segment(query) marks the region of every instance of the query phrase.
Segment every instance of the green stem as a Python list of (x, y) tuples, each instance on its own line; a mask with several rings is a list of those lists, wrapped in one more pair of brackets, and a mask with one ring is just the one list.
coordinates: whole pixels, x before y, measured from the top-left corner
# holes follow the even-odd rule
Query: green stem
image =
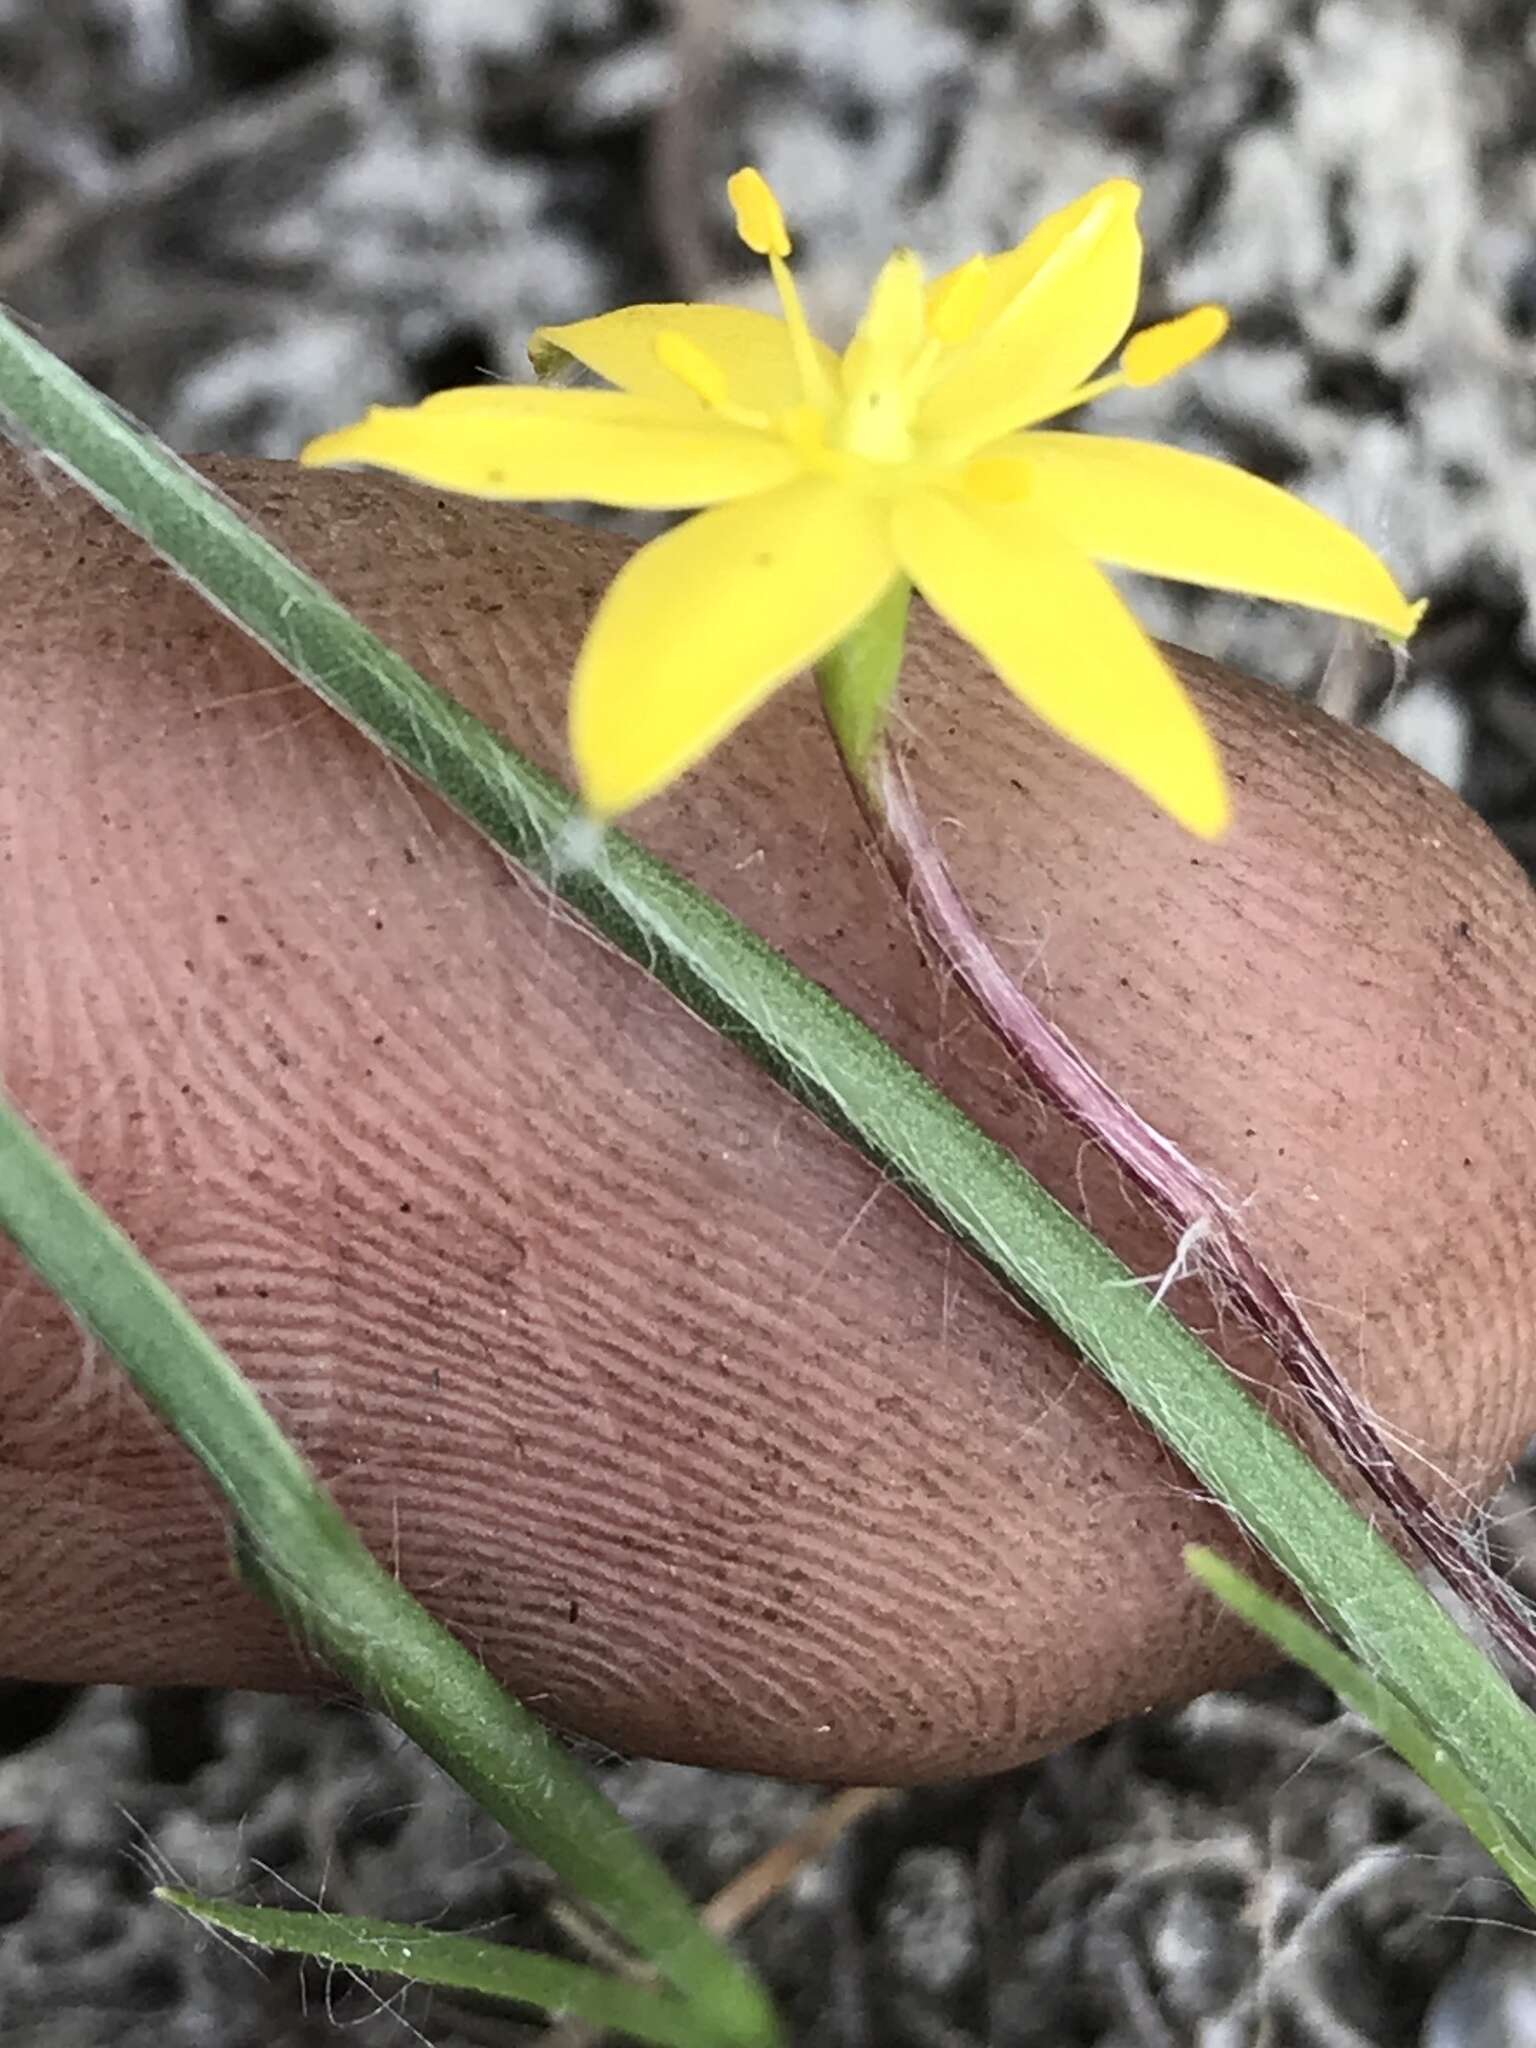
[(702, 1924), (681, 1890), (547, 1730), (371, 1556), (236, 1367), (11, 1106), (0, 1096), (0, 1223), (36, 1270), (123, 1365), (136, 1385), (197, 1455), (235, 1511), (240, 1559), (301, 1635), (366, 1697), (376, 1702), (482, 1805), (641, 1952), (726, 2042), (766, 2045), (779, 2037), (763, 1993)]
[(608, 833), (591, 861), (575, 860), (577, 810), (567, 793), (377, 639), (170, 454), (107, 408), (77, 377), (14, 326), (0, 323), (0, 407), (295, 673), (705, 1019), (750, 1052), (794, 1094), (851, 1139), (1023, 1299), (1040, 1307), (1275, 1559), (1377, 1679), (1413, 1705), (1515, 1834), (1531, 1840), (1536, 1821), (1536, 1724), (1516, 1696), (1378, 1535), (1238, 1384), (1219, 1358), (1183, 1327), (1101, 1243), (894, 1050), (715, 903), (619, 833)]
[(867, 616), (817, 664), (816, 675), (824, 711), (851, 781), (862, 798), (867, 789), (868, 771), (884, 731), (886, 718), (899, 680), (912, 593), (910, 581), (899, 577)]
[(1281, 1370), (1363, 1490), (1374, 1494), (1391, 1523), (1519, 1671), (1536, 1678), (1536, 1616), (1461, 1525), (1417, 1484), (1373, 1414), (1325, 1349), (1298, 1298), (1268, 1258), (1224, 1188), (1102, 1076), (1006, 966), (958, 885), (895, 750), (865, 707), (888, 704), (900, 679), (906, 610), (884, 603), (868, 616), (817, 668), (825, 714), (871, 836), (909, 913), (1021, 1073), (1113, 1162), (1122, 1176), (1148, 1197), (1176, 1240), (1199, 1241), (1201, 1262), (1224, 1301), (1268, 1343)]

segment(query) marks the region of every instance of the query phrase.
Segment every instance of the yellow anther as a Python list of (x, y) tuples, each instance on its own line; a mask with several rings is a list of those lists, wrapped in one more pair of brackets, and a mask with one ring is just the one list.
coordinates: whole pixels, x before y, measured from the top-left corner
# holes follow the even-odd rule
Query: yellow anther
[(729, 403), (729, 387), (726, 373), (717, 362), (687, 336), (675, 330), (665, 330), (657, 338), (654, 345), (655, 353), (662, 366), (676, 376), (712, 410), (724, 411)]
[(1028, 461), (1019, 458), (1002, 456), (979, 459), (970, 463), (963, 473), (962, 484), (967, 495), (985, 504), (1004, 505), (1017, 502), (1027, 496), (1033, 484)]
[(759, 255), (784, 259), (791, 254), (792, 244), (778, 199), (759, 171), (751, 166), (738, 171), (728, 180), (727, 192), (735, 214), (737, 233), (745, 245)]
[(1146, 388), (1187, 367), (1222, 339), (1230, 326), (1228, 313), (1220, 306), (1207, 304), (1137, 333), (1126, 343), (1120, 361), (1120, 372), (1127, 385)]
[(970, 339), (978, 326), (986, 303), (991, 282), (991, 272), (986, 258), (978, 253), (936, 284), (930, 296), (927, 315), (929, 330), (934, 339), (951, 346)]

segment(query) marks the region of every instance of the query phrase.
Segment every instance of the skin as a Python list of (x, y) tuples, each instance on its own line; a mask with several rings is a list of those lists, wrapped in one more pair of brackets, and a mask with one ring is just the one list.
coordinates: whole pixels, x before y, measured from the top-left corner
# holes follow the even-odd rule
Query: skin
[[(1127, 1713), (1240, 1676), (1263, 1655), (1183, 1574), (1181, 1545), (1236, 1539), (1096, 1376), (765, 1077), (536, 892), (67, 487), (12, 460), (0, 488), (0, 903), (9, 965), (0, 998), (0, 1072), (14, 1097), (241, 1363), (374, 1545), (519, 1693), (558, 1723), (628, 1749), (815, 1779), (918, 1780), (1000, 1768)], [(921, 738), (919, 790), (996, 941), (1103, 1072), (1224, 1180), (1362, 1391), (1448, 1495), (1480, 1494), (1536, 1422), (1536, 1058), (1528, 1025), (1536, 920), (1526, 881), (1460, 803), (1382, 745), (1192, 658), (1181, 663), (1223, 745), (1237, 789), (1237, 826), (1217, 848), (1193, 842), (1111, 775), (1042, 732), (963, 649), (920, 613), (902, 712)], [(327, 1681), (230, 1571), (221, 1513), (192, 1462), (5, 1246), (0, 1246), (0, 1669), (35, 1678), (296, 1686)], [(792, 687), (635, 829), (888, 1035), (1147, 1275), (1166, 1268), (1172, 1247), (1107, 1165), (1021, 1087), (956, 993), (936, 979), (867, 848), (808, 688)], [(217, 463), (218, 480), (385, 635), (534, 756), (560, 769), (564, 685), (586, 618), (627, 544), (530, 514), (450, 501), (385, 479)], [(1260, 1380), (1265, 1363), (1187, 1282), (1175, 1303)]]

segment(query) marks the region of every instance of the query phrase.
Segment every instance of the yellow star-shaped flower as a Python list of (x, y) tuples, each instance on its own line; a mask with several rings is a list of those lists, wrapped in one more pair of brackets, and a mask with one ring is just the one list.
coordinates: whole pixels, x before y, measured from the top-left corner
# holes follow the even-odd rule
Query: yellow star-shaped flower
[[(1189, 698), (1097, 563), (1313, 606), (1407, 638), (1419, 618), (1375, 553), (1336, 522), (1272, 485), (1216, 460), (1136, 440), (1041, 430), (1042, 424), (1119, 385), (1147, 385), (1188, 364), (1226, 331), (1222, 310), (1205, 306), (1126, 339), (1140, 288), (1139, 188), (1113, 179), (1044, 221), (1016, 248), (926, 282), (916, 256), (901, 250), (883, 266), (854, 340), (840, 358), (810, 331), (788, 265), (791, 241), (771, 188), (750, 168), (729, 181), (741, 239), (770, 262), (784, 317), (720, 305), (643, 305), (539, 332), (534, 362), (575, 358), (617, 390), (487, 386), (439, 393), (414, 408), (373, 408), (362, 422), (310, 443), (306, 463), (366, 462), (477, 496), (530, 500), (581, 499), (634, 508), (710, 507), (641, 549), (618, 575), (596, 612), (573, 676), (570, 737), (585, 802), (602, 818), (624, 811), (683, 774), (787, 679), (818, 661), (905, 575), (1038, 717), (1127, 777), (1197, 834), (1219, 834), (1229, 813), (1220, 760)], [(1117, 370), (1094, 375), (1123, 342)]]

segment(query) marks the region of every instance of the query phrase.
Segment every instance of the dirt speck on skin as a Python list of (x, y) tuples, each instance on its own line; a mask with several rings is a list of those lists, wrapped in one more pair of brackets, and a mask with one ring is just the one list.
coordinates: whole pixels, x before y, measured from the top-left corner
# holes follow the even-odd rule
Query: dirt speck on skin
[[(1234, 338), (1175, 384), (1116, 399), (1095, 423), (1110, 432), (1163, 434), (1244, 462), (1349, 519), (1433, 605), (1406, 679), (1350, 634), (1243, 601), (1162, 586), (1137, 593), (1153, 629), (1311, 690), (1348, 715), (1382, 716), (1391, 737), (1478, 802), (1526, 862), (1536, 861), (1535, 549), (1525, 503), (1536, 443), (1536, 248), (1526, 164), (1536, 29), (1510, 1), (1350, 0), (1098, 0), (735, 0), (0, 0), (0, 296), (112, 395), (183, 448), (282, 455), (363, 407), (486, 376), (522, 378), (528, 331), (632, 298), (764, 295), (718, 199), (726, 172), (755, 160), (783, 191), (807, 302), (829, 334), (847, 330), (878, 260), (899, 241), (944, 264), (1014, 239), (1031, 218), (1113, 172), (1145, 182), (1149, 318), (1213, 296), (1233, 309)], [(1295, 1676), (1113, 1730), (1003, 1779), (910, 1794), (877, 1809), (748, 1925), (742, 1940), (781, 1998), (797, 2048), (1394, 2048), (1536, 2043), (1536, 1950), (1527, 1920), (1478, 1849), (1327, 1695)], [(0, 1690), (0, 2031), (28, 2048), (296, 2048), (306, 2043), (531, 2043), (543, 2030), (468, 2001), (237, 1955), (148, 1899), (154, 1881), (552, 1941), (543, 1876), (392, 1730), (353, 1709), (258, 1697)], [(674, 1767), (593, 1759), (608, 1790), (702, 1898), (807, 1816), (813, 1791)], [(1529, 1501), (1515, 1492), (1491, 1520), (1524, 1582)]]

